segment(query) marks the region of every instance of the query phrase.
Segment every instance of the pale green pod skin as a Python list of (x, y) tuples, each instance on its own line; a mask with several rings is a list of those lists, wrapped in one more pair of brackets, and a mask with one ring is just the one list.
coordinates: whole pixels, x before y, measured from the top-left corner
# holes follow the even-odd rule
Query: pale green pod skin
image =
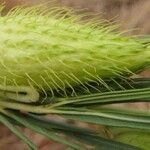
[[(77, 85), (86, 83), (94, 80), (98, 82), (105, 78), (109, 78), (126, 75), (129, 75), (130, 72), (134, 72), (145, 66), (150, 66), (150, 47), (135, 39), (123, 36), (117, 33), (113, 33), (110, 31), (111, 27), (104, 27), (100, 26), (97, 28), (92, 26), (92, 24), (82, 24), (77, 22), (75, 16), (67, 18), (57, 17), (54, 13), (46, 15), (41, 14), (36, 11), (25, 9), (11, 11), (8, 15), (0, 17), (0, 90), (0, 96), (5, 97), (25, 102), (36, 102), (39, 98), (38, 91), (50, 91), (53, 93), (53, 89), (58, 89), (65, 90), (66, 86), (72, 88)], [(33, 95), (25, 97), (16, 96), (16, 92), (22, 92), (33, 93)], [(15, 93), (14, 97), (11, 95)]]

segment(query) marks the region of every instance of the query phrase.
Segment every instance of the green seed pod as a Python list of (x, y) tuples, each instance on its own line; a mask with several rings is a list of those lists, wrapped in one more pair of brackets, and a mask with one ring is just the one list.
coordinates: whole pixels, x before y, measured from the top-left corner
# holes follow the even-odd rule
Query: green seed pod
[[(38, 91), (51, 91), (53, 96), (53, 90), (61, 90), (65, 93), (66, 87), (70, 87), (74, 93), (74, 86), (81, 85), (86, 88), (86, 84), (91, 81), (100, 82), (102, 83), (104, 78), (122, 77), (120, 76), (128, 75), (132, 72), (134, 72), (144, 67), (150, 65), (150, 47), (138, 40), (133, 38), (123, 36), (118, 33), (111, 32), (112, 28), (107, 26), (107, 27), (102, 24), (98, 26), (92, 22), (83, 24), (78, 21), (78, 16), (70, 15), (69, 11), (66, 11), (61, 8), (51, 8), (48, 13), (42, 12), (40, 7), (36, 7), (32, 8), (18, 8), (11, 11), (6, 15), (0, 17), (0, 83), (1, 95), (17, 100), (28, 102), (33, 102), (39, 99)], [(24, 92), (29, 94), (22, 97), (12, 96), (13, 92), (20, 93)]]

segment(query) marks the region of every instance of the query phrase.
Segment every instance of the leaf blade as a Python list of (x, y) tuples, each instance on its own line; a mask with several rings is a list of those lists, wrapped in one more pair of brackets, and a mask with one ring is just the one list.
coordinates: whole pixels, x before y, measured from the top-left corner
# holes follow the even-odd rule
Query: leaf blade
[(0, 122), (1, 122), (7, 127), (18, 137), (22, 140), (23, 140), (23, 142), (27, 144), (32, 150), (37, 150), (37, 146), (30, 140), (20, 131), (12, 124), (11, 123), (8, 119), (9, 118), (7, 118), (2, 114), (0, 112)]

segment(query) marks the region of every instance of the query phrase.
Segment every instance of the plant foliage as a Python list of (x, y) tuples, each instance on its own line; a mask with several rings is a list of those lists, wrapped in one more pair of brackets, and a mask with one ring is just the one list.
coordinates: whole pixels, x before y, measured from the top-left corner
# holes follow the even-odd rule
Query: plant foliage
[[(149, 103), (150, 99), (150, 79), (141, 77), (137, 78), (132, 77), (139, 71), (149, 68), (150, 64), (150, 39), (141, 39), (130, 37), (126, 37), (114, 31), (115, 27), (104, 21), (95, 20), (87, 22), (81, 21), (84, 16), (78, 16), (70, 9), (61, 7), (43, 8), (46, 5), (27, 8), (21, 7), (13, 9), (6, 16), (0, 16), (0, 104), (0, 122), (6, 126), (17, 136), (28, 145), (30, 149), (35, 150), (39, 148), (25, 135), (20, 131), (18, 127), (26, 127), (54, 141), (64, 144), (72, 149), (81, 150), (87, 150), (88, 146), (93, 147), (98, 150), (136, 150), (149, 149), (150, 121), (150, 114), (149, 110), (123, 109), (117, 109), (109, 104), (142, 102)], [(83, 128), (63, 122), (50, 119), (49, 114), (55, 114), (67, 119), (80, 121), (104, 126), (104, 132), (88, 128)], [(147, 144), (142, 143), (147, 142)]]

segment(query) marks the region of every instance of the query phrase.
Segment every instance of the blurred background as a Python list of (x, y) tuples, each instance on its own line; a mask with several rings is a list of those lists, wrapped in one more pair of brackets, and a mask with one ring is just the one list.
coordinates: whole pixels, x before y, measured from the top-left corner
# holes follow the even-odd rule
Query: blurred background
[[(67, 6), (72, 7), (76, 10), (83, 9), (90, 12), (99, 13), (101, 17), (112, 21), (115, 21), (120, 24), (120, 26), (119, 30), (122, 31), (127, 31), (126, 34), (129, 35), (150, 35), (150, 0), (58, 0), (59, 4)], [(8, 150), (11, 146), (11, 150), (27, 150), (27, 149), (26, 145), (21, 143), (11, 132), (4, 127), (0, 125), (0, 150)], [(22, 129), (23, 131), (39, 145), (40, 150), (63, 150), (66, 148), (65, 147), (59, 144), (47, 140), (41, 136), (32, 133), (30, 130), (26, 129)], [(29, 5), (34, 5), (39, 3), (48, 2), (48, 0), (0, 0), (1, 3), (4, 2), (6, 3), (6, 6), (5, 10), (6, 12), (15, 6), (24, 4)], [(142, 103), (142, 104), (138, 105), (140, 104), (129, 105), (127, 106), (148, 109), (148, 105)], [(140, 75), (149, 77), (150, 73), (146, 71)], [(80, 123), (79, 125), (85, 126), (89, 126), (90, 125)], [(125, 106), (124, 104), (123, 107)]]
[[(121, 25), (120, 30), (126, 30), (131, 31), (127, 33), (130, 34), (150, 34), (150, 8), (150, 0), (55, 0), (57, 1), (62, 5), (63, 5), (75, 8), (76, 10), (79, 9), (86, 9), (86, 11), (88, 11), (96, 13), (100, 13), (101, 17), (114, 21), (114, 20), (119, 22)], [(6, 1), (7, 10), (8, 10), (17, 5), (27, 4), (28, 5), (34, 5), (40, 3), (52, 1), (55, 1), (53, 0), (0, 0), (2, 2)]]

